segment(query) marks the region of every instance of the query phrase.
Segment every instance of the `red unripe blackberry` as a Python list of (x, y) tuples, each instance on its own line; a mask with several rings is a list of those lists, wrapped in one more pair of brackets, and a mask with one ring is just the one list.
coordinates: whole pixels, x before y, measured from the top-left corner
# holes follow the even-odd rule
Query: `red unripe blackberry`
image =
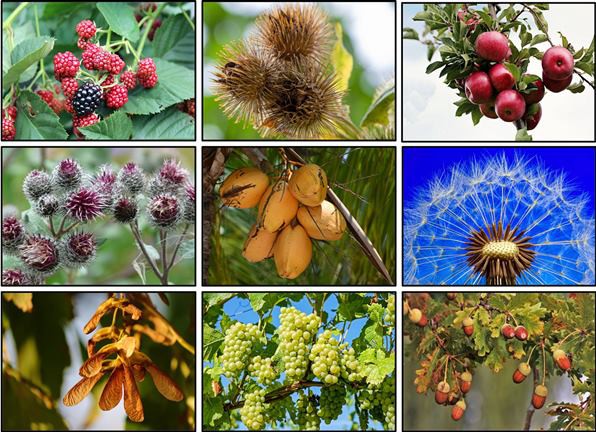
[(94, 69), (98, 70), (109, 71), (111, 67), (111, 54), (108, 52), (100, 48), (99, 51), (96, 51), (93, 60), (93, 65)]
[(95, 58), (98, 53), (102, 51), (100, 47), (94, 44), (88, 43), (82, 55), (82, 63), (85, 68), (89, 70), (94, 70), (95, 68), (94, 63), (95, 65)]
[(89, 44), (88, 40), (84, 38), (79, 38), (77, 41), (77, 45), (81, 50), (85, 50), (86, 49), (88, 44)]
[(95, 113), (93, 113), (83, 116), (73, 116), (73, 132), (79, 137), (84, 136), (79, 132), (78, 128), (90, 126), (97, 123), (101, 120), (99, 116)]
[(111, 54), (110, 59), (109, 67), (108, 69), (111, 73), (115, 75), (120, 74), (120, 73), (123, 69), (125, 66), (125, 62), (116, 54)]
[(116, 85), (110, 89), (107, 93), (106, 98), (106, 104), (109, 108), (116, 109), (120, 108), (126, 104), (128, 100), (128, 91), (125, 85)]
[(156, 85), (158, 81), (158, 77), (157, 74), (153, 74), (146, 77), (139, 77), (139, 83), (145, 88), (152, 88)]
[(9, 106), (4, 110), (3, 108), (2, 113), (2, 118), (8, 117), (7, 116), (16, 121), (17, 116), (18, 112), (16, 107), (14, 106)]
[(140, 78), (145, 78), (150, 76), (156, 73), (156, 66), (152, 58), (145, 58), (139, 62), (137, 72), (137, 76)]
[(63, 53), (57, 53), (54, 57), (54, 70), (55, 78), (60, 81), (62, 78), (69, 77), (75, 77), (79, 69), (80, 65), (78, 58), (68, 51)]
[(126, 86), (128, 90), (132, 90), (136, 87), (137, 83), (137, 78), (135, 73), (131, 71), (124, 71), (120, 76), (120, 82)]
[(62, 91), (64, 95), (67, 99), (74, 97), (75, 94), (78, 89), (78, 82), (76, 79), (72, 78), (63, 78), (61, 82)]
[(54, 94), (51, 91), (47, 90), (39, 90), (35, 92), (43, 99), (46, 104), (50, 105), (54, 98)]
[(83, 20), (76, 25), (76, 31), (78, 35), (82, 38), (84, 38), (88, 39), (93, 37), (96, 33), (96, 28), (95, 23), (89, 20)]
[(2, 121), (2, 140), (10, 141), (14, 139), (16, 135), (16, 131), (15, 122), (12, 118), (4, 118), (3, 116)]

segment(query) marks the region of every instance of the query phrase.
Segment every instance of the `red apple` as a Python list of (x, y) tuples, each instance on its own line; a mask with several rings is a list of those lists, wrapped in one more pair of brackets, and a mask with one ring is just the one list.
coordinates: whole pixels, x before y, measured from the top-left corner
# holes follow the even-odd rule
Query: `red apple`
[(488, 74), (478, 71), (479, 72), (474, 72), (467, 77), (465, 83), (465, 93), (468, 99), (473, 103), (478, 105), (489, 102), (492, 98), (493, 90)]
[(527, 105), (528, 105), (540, 102), (543, 98), (545, 93), (544, 90), (544, 85), (542, 80), (538, 79), (531, 84), (527, 89), (535, 89), (527, 93), (522, 93)]
[(544, 70), (542, 75), (544, 86), (550, 91), (556, 93), (560, 92), (566, 89), (572, 81), (574, 75), (570, 75), (570, 76), (562, 80), (555, 80), (551, 79), (546, 76)]
[(475, 46), (476, 53), (481, 57), (487, 60), (498, 62), (503, 61), (507, 56), (509, 52), (508, 38), (500, 32), (494, 31), (481, 33), (476, 39)]
[(495, 106), (498, 117), (507, 122), (513, 122), (519, 120), (524, 115), (526, 104), (524, 99), (518, 91), (514, 90), (505, 90), (497, 95)]
[(543, 54), (542, 63), (543, 73), (549, 78), (555, 80), (562, 80), (572, 75), (574, 66), (574, 61), (573, 56), (565, 47), (551, 47)]
[[(474, 14), (473, 15), (462, 9), (460, 9), (457, 14), (458, 19), (463, 22), (465, 23), (468, 28), (467, 32), (470, 33), (474, 31), (479, 21), (478, 16)], [(471, 16), (470, 18), (466, 19), (466, 15)]]
[(528, 114), (531, 110), (533, 105), (529, 105), (527, 110), (525, 114), (524, 115), (524, 120), (526, 121), (527, 127), (527, 131), (532, 130), (536, 127), (539, 122), (542, 114), (541, 105), (537, 103), (538, 109), (534, 114), (530, 115)]
[(480, 106), (480, 110), (484, 116), (485, 116), (492, 119), (497, 119), (498, 117), (496, 112), (494, 103), (488, 103), (486, 104), (481, 104)]
[(496, 91), (500, 92), (504, 90), (511, 89), (515, 85), (515, 81), (514, 77), (508, 69), (502, 64), (495, 64), (489, 71), (489, 77), (492, 84)]

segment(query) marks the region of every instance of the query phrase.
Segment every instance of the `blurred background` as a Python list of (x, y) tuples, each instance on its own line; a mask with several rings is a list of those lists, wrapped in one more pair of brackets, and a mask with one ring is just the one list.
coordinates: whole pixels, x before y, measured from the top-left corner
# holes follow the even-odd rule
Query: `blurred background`
[[(327, 12), (331, 23), (340, 22), (343, 28), (343, 44), (354, 59), (352, 74), (349, 83), (349, 91), (344, 101), (350, 108), (350, 114), (354, 124), (359, 124), (372, 100), (375, 88), (395, 76), (396, 29), (395, 24), (396, 17), (395, 4), (390, 2), (376, 2), (342, 3), (325, 2), (318, 5)], [(245, 38), (254, 30), (254, 21), (257, 16), (280, 2), (228, 3), (203, 2), (203, 9), (203, 138), (208, 139), (260, 139), (259, 134), (248, 125), (245, 129), (241, 123), (235, 124), (233, 120), (229, 120), (221, 110), (211, 92), (212, 78), (218, 53), (228, 43)]]
[[(109, 297), (104, 293), (33, 293), (30, 303), (32, 308), (28, 313), (15, 305), (23, 298), (7, 301), (8, 294), (4, 293), (2, 299), (2, 408), (3, 416), (2, 429), (43, 430), (57, 429), (88, 430), (182, 430), (192, 429), (186, 419), (189, 412), (194, 418), (195, 388), (195, 358), (178, 344), (171, 346), (160, 345), (143, 336), (141, 340), (141, 351), (149, 356), (157, 366), (174, 380), (183, 391), (185, 398), (180, 402), (170, 402), (158, 393), (150, 377), (137, 383), (144, 409), (145, 419), (142, 423), (133, 423), (127, 419), (122, 400), (115, 409), (105, 412), (99, 409), (98, 401), (107, 379), (103, 377), (89, 395), (78, 404), (72, 407), (63, 406), (62, 397), (80, 380), (79, 369), (87, 357), (86, 343), (93, 334), (85, 335), (82, 330), (100, 304)], [(153, 304), (183, 338), (194, 347), (196, 335), (195, 293), (166, 293), (170, 306), (165, 305), (156, 294), (149, 294)], [(106, 314), (98, 328), (111, 324), (112, 314)]]
[[(297, 279), (283, 279), (278, 276), (273, 259), (251, 264), (242, 255), (242, 249), (249, 232), (257, 217), (257, 208), (245, 209), (223, 207), (218, 197), (216, 203), (218, 209), (215, 214), (208, 272), (208, 284), (216, 285), (386, 285), (387, 282), (364, 254), (356, 241), (352, 238), (347, 229), (340, 240), (331, 242), (313, 241), (312, 259), (308, 268)], [(396, 151), (395, 147), (373, 148), (306, 148), (294, 148), (308, 162), (321, 166), (326, 173), (329, 185), (362, 228), (379, 254), (394, 282), (396, 271)], [(241, 149), (235, 149), (226, 162), (226, 168), (215, 189), (217, 194), (222, 181), (233, 171), (239, 168), (253, 165)], [(279, 150), (275, 148), (262, 148), (263, 153), (280, 174), (283, 168)]]
[[(101, 165), (111, 163), (116, 172), (126, 163), (134, 160), (147, 173), (155, 174), (165, 159), (174, 158), (180, 161), (182, 166), (189, 171), (193, 184), (195, 177), (195, 148), (105, 148), (3, 148), (2, 150), (2, 213), (3, 217), (10, 213), (19, 215), (30, 207), (22, 191), (23, 182), (28, 173), (34, 169), (44, 169), (50, 173), (58, 162), (66, 158), (75, 158), (87, 172), (94, 174)], [(97, 257), (86, 267), (74, 272), (59, 270), (46, 280), (46, 284), (61, 285), (68, 284), (89, 285), (139, 285), (143, 283), (133, 266), (133, 262), (140, 253), (129, 226), (114, 222), (107, 217), (103, 217), (94, 222), (84, 225), (100, 239), (106, 240), (98, 246)], [(195, 285), (194, 235), (191, 227), (185, 238), (192, 240), (193, 250), (181, 250), (177, 258), (186, 257), (172, 268), (169, 279), (171, 283), (179, 285)], [(142, 214), (138, 221), (146, 244), (158, 245), (158, 232), (150, 226), (146, 216)], [(159, 284), (159, 281), (147, 264), (147, 284)], [(3, 256), (3, 269), (10, 267), (12, 258)]]

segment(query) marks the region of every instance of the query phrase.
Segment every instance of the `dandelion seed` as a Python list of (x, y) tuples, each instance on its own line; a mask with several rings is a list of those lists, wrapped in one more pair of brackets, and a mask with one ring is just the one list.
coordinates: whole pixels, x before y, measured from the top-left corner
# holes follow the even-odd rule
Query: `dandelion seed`
[(588, 196), (576, 193), (563, 173), (555, 173), (526, 158), (517, 157), (512, 161), (503, 155), (478, 162), (453, 167), (430, 183), (413, 205), (405, 209), (404, 232), (404, 280), (406, 284), (433, 285), (593, 285), (595, 280), (594, 215), (587, 207)]

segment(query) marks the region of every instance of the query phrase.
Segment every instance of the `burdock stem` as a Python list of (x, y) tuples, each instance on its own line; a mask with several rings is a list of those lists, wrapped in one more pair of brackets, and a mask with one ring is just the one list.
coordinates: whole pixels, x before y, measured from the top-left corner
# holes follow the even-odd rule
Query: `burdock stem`
[(146, 259), (149, 263), (156, 276), (160, 279), (162, 285), (167, 285), (167, 279), (165, 279), (148, 253), (146, 249), (137, 225), (136, 221), (130, 223), (131, 230), (136, 240), (138, 245)]

